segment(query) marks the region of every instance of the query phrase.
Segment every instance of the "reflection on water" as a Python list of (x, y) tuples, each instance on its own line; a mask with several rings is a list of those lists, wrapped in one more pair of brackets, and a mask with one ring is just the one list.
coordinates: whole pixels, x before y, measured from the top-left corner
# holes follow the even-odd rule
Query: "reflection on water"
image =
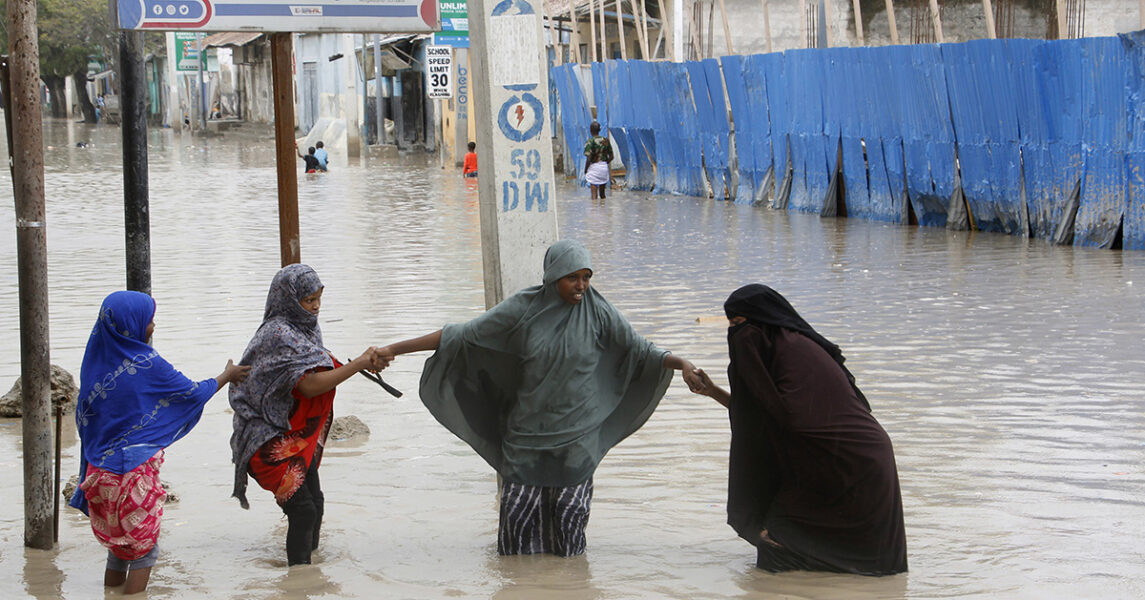
[[(230, 414), (223, 394), (215, 397), (195, 431), (168, 451), (163, 476), (182, 497), (166, 511), (161, 557), (148, 598), (725, 598), (1142, 597), (1145, 593), (1142, 491), (1145, 427), (1140, 391), (1145, 367), (1145, 254), (1054, 247), (1001, 235), (978, 235), (785, 213), (690, 198), (618, 192), (595, 204), (583, 189), (560, 185), (561, 234), (582, 239), (594, 252), (595, 284), (651, 340), (698, 363), (720, 380), (727, 361), (721, 304), (742, 283), (762, 281), (782, 291), (815, 327), (844, 348), (850, 366), (896, 445), (907, 523), (911, 573), (884, 579), (801, 573), (771, 575), (753, 569), (754, 551), (723, 523), (728, 429), (725, 411), (676, 382), (646, 426), (611, 453), (597, 473), (587, 556), (575, 559), (496, 556), (496, 480), (485, 464), (422, 409), (416, 393), (423, 356), (403, 357), (385, 375), (406, 396), (395, 400), (361, 377), (340, 386), (335, 412), (360, 417), (373, 431), (366, 441), (330, 444), (322, 467), (328, 514), (315, 566), (285, 569), (285, 520), (269, 494), (252, 488), (249, 512), (231, 499)], [(477, 315), (483, 308), (477, 189), (431, 155), (383, 152), (322, 175), (299, 176), (302, 254), (326, 283), (321, 321), (327, 346), (342, 356)], [(270, 131), (206, 140), (153, 130), (150, 155), (153, 286), (158, 303), (156, 347), (192, 378), (212, 377), (241, 352), (261, 318), (267, 285), (278, 266), (275, 176)], [(83, 348), (101, 299), (124, 282), (119, 129), (50, 123), (45, 135), (52, 359), (78, 376)], [(24, 551), (19, 422), (0, 422), (0, 468), (8, 474), (0, 495), (0, 597), (99, 597), (104, 556), (82, 515), (68, 509), (61, 517), (60, 547), (54, 552)], [(20, 372), (14, 214), (0, 210), (0, 284), (0, 386)], [(76, 471), (74, 426), (64, 433), (64, 475)], [(10, 195), (9, 175), (2, 172), (0, 190)]]

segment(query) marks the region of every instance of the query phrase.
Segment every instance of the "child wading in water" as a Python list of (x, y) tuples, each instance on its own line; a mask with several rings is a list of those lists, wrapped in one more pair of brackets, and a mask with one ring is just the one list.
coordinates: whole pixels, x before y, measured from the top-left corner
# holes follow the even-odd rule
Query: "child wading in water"
[(364, 368), (373, 371), (385, 368), (393, 356), (383, 357), (374, 346), (343, 366), (324, 347), (318, 321), (323, 285), (314, 269), (295, 263), (281, 269), (274, 277), (266, 300), (264, 319), (244, 353), (242, 363), (252, 365), (251, 375), (244, 383), (231, 389), (229, 399), (234, 412), (231, 445), (235, 467), (234, 494), (244, 509), (249, 508), (246, 493), (248, 475), (272, 494), (288, 520), (286, 547), (288, 566), (311, 563), (311, 553), (317, 548), (324, 509), (324, 494), (320, 487), (318, 470), (333, 414), (335, 387)]
[(463, 176), (466, 177), (474, 178), (478, 176), (478, 166), (475, 142), (470, 141), (467, 145), (468, 151), (464, 158), (463, 165)]
[(75, 414), (80, 439), (80, 484), (69, 503), (89, 516), (95, 537), (108, 549), (104, 583), (108, 588), (125, 585), (124, 594), (132, 594), (145, 590), (158, 555), (160, 522), (167, 493), (160, 484), (159, 471), (165, 448), (188, 433), (198, 422), (206, 402), (224, 385), (243, 381), (250, 369), (229, 362), (217, 378), (194, 382), (175, 369), (148, 343), (154, 328), (155, 300), (141, 292), (117, 291), (105, 298), (85, 351), (81, 369), (81, 385)]

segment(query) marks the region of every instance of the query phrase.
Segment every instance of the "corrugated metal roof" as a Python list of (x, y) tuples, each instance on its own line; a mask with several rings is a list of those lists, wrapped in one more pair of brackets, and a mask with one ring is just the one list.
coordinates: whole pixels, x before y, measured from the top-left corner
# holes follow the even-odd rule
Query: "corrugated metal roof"
[(203, 40), (203, 47), (243, 46), (255, 40), (264, 34), (260, 32), (222, 32), (206, 36)]

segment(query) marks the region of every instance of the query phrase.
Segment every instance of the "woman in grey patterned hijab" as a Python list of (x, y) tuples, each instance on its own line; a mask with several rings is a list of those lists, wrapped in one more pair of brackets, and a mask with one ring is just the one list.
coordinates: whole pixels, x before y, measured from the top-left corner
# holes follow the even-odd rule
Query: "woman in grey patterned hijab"
[(235, 467), (234, 494), (244, 509), (249, 507), (246, 495), (248, 473), (265, 489), (271, 491), (288, 518), (287, 551), (289, 564), (309, 564), (311, 551), (317, 546), (325, 499), (319, 484), (318, 469), (327, 432), (332, 421), (335, 386), (365, 368), (376, 372), (390, 362), (373, 347), (343, 366), (324, 347), (318, 321), (323, 286), (316, 272), (307, 265), (295, 264), (282, 268), (274, 277), (267, 297), (264, 319), (244, 353), (241, 364), (253, 367), (245, 383), (231, 387), (229, 399), (234, 412), (231, 445)]

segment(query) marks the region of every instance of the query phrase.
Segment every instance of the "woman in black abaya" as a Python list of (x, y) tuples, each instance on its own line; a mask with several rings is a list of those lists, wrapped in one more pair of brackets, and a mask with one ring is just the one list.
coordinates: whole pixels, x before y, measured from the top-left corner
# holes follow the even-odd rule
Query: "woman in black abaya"
[(752, 284), (735, 291), (724, 304), (729, 321), (730, 393), (712, 383), (708, 375), (699, 370), (704, 386), (697, 392), (711, 397), (729, 409), (732, 432), (729, 472), (728, 522), (739, 535), (757, 547), (757, 567), (770, 571), (806, 570), (885, 575), (907, 571), (905, 530), (898, 477), (890, 438), (870, 413), (870, 406), (847, 369), (840, 349), (810, 327), (781, 295), (765, 285)]

